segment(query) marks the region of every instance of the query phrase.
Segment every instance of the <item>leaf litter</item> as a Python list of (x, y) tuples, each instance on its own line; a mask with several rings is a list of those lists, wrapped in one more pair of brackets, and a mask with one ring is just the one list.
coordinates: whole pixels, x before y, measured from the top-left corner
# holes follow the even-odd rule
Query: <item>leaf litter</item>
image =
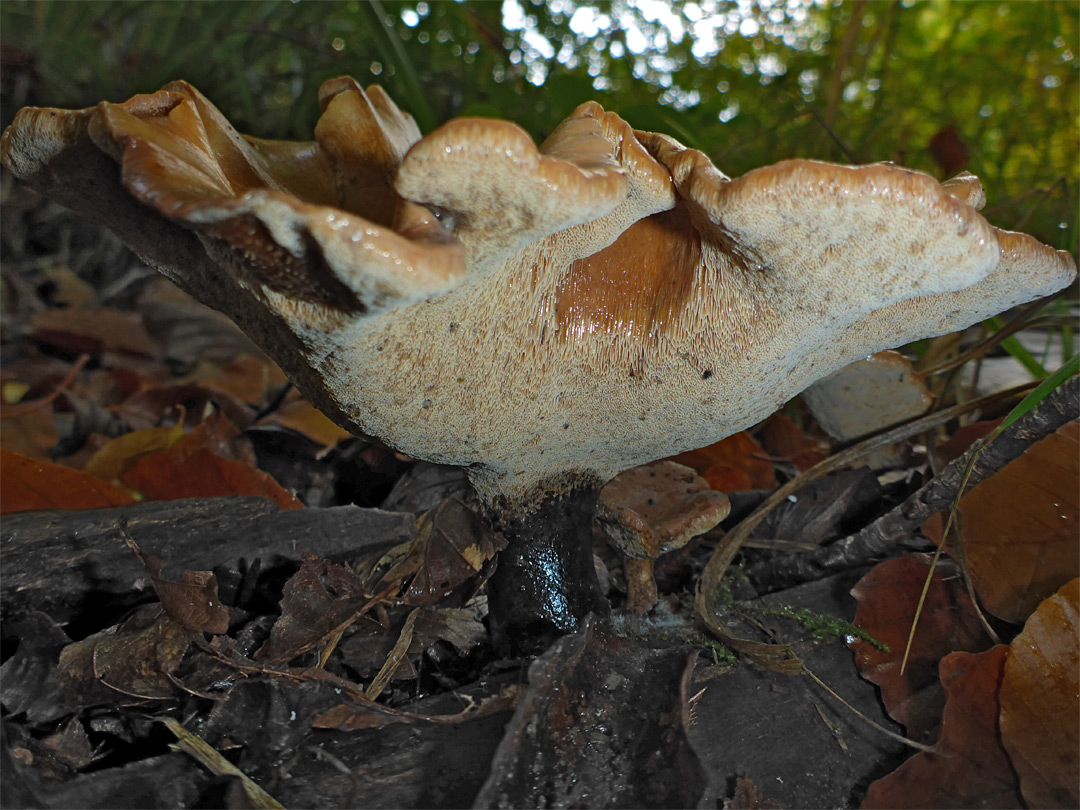
[[(809, 794), (795, 789), (800, 759), (729, 764), (704, 741), (725, 728), (726, 748), (740, 748), (740, 722), (722, 721), (717, 696), (737, 711), (751, 689), (796, 698), (776, 721), (791, 734), (824, 734), (839, 755), (859, 762), (846, 787), (809, 801), (824, 806), (895, 800), (897, 783), (867, 778), (903, 756), (896, 747), (836, 714), (836, 704), (791, 690), (792, 679), (750, 663), (735, 670), (713, 658), (693, 614), (693, 588), (707, 556), (740, 517), (656, 561), (659, 601), (634, 632), (615, 636), (598, 625), (564, 639), (533, 663), (499, 659), (487, 640), (484, 586), (505, 541), (485, 530), (466, 494), (448, 485), (417, 520), (415, 536), (395, 548), (335, 555), (262, 556), (254, 546), (240, 559), (216, 559), (209, 541), (203, 570), (177, 570), (131, 543), (138, 559), (155, 597), (117, 620), (107, 609), (64, 626), (5, 595), (3, 681), (5, 756), (18, 761), (16, 781), (44, 806), (63, 806), (75, 796), (106, 807), (129, 788), (171, 806), (210, 800), (241, 801), (228, 785), (169, 753), (170, 735), (148, 718), (176, 722), (226, 755), (279, 801), (295, 805), (445, 806), (530, 803), (529, 784), (551, 800), (691, 805), (703, 800), (762, 806), (805, 804)], [(245, 496), (269, 497), (273, 509), (310, 511), (355, 500), (377, 507), (395, 489), (395, 503), (420, 503), (431, 484), (406, 475), (416, 465), (375, 443), (349, 438), (288, 387), (283, 375), (226, 322), (153, 277), (120, 309), (73, 275), (59, 273), (50, 301), (19, 300), (24, 331), (2, 377), (3, 511), (110, 509), (119, 538), (133, 502)], [(1061, 721), (1075, 705), (1076, 686), (1059, 673), (1076, 672), (1074, 592), (1052, 593), (1076, 573), (1065, 537), (1075, 529), (1075, 488), (1064, 484), (1072, 445), (1051, 451), (1036, 446), (1015, 480), (1000, 473), (982, 484), (1016, 524), (983, 541), (989, 508), (975, 504), (964, 520), (967, 559), (980, 601), (1019, 631), (1007, 656), (982, 636), (956, 569), (938, 571), (912, 667), (900, 676), (894, 655), (913, 608), (911, 583), (926, 566), (919, 554), (897, 557), (868, 572), (849, 601), (850, 576), (828, 581), (800, 606), (794, 588), (777, 594), (798, 608), (838, 612), (889, 645), (888, 654), (856, 641), (854, 656), (903, 730), (953, 756), (916, 755), (905, 765), (925, 792), (960, 803), (983, 801), (1076, 805), (1062, 774), (1075, 772), (1076, 730)], [(841, 539), (920, 486), (920, 471), (854, 468), (831, 473), (774, 512), (739, 558), (750, 571), (767, 571), (767, 562)], [(826, 458), (831, 443), (809, 414), (795, 407), (714, 447), (679, 456), (725, 493), (770, 490)], [(783, 640), (819, 673), (855, 703), (861, 687), (839, 649), (751, 608), (767, 581), (729, 577), (729, 629), (766, 646)], [(626, 583), (610, 550), (598, 549), (597, 562), (616, 608), (626, 604)], [(1053, 538), (1043, 534), (1044, 495), (1066, 516)], [(685, 692), (694, 651), (706, 691)], [(910, 441), (881, 464), (919, 457)], [(157, 789), (155, 774), (184, 782), (171, 793)], [(274, 447), (310, 447), (302, 453), (270, 457)], [(274, 431), (307, 444), (269, 441)]]

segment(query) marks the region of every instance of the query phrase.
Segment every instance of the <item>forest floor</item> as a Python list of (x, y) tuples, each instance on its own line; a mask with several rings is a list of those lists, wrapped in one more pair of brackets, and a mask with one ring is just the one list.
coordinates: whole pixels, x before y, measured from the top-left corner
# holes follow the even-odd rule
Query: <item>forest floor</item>
[[(981, 473), (983, 501), (964, 517), (966, 552), (930, 563), (942, 527), (909, 522), (869, 553), (850, 553), (828, 565), (811, 565), (920, 495), (932, 477), (1009, 411), (1016, 398), (982, 407), (982, 430), (954, 418), (815, 477), (804, 472), (839, 449), (798, 405), (734, 441), (682, 458), (715, 486), (725, 480), (733, 510), (720, 526), (657, 561), (658, 604), (643, 615), (627, 609), (623, 560), (602, 541), (596, 545), (596, 564), (613, 609), (611, 621), (594, 618), (533, 660), (506, 657), (489, 640), (484, 589), (503, 540), (485, 529), (461, 472), (408, 459), (375, 441), (350, 437), (315, 411), (235, 327), (156, 276), (114, 240), (4, 178), (1, 443), (2, 447), (2, 804), (6, 807), (262, 807), (657, 806), (671, 807), (1028, 806), (1074, 801), (1076, 667), (1077, 479), (1076, 386), (1067, 387), (1056, 424), (1036, 413), (1005, 458)], [(717, 546), (782, 484), (796, 487), (755, 527), (723, 581), (721, 624), (732, 639), (784, 648), (782, 656), (719, 641), (695, 611), (695, 589)], [(925, 582), (930, 582), (906, 667), (899, 664)]]

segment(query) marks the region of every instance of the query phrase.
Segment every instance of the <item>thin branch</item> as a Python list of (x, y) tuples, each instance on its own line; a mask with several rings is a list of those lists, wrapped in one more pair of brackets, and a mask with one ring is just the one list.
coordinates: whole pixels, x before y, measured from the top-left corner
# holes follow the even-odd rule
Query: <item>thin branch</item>
[[(770, 591), (796, 583), (819, 579), (859, 564), (870, 562), (896, 552), (898, 545), (906, 539), (930, 517), (946, 508), (955, 496), (970, 458), (979, 448), (974, 447), (946, 467), (942, 474), (925, 485), (905, 501), (858, 532), (807, 555), (800, 555), (750, 566), (746, 572), (752, 581), (767, 583)], [(1073, 377), (1047, 396), (1038, 406), (1004, 431), (993, 443), (979, 454), (968, 483), (973, 486), (984, 480), (1021, 455), (1034, 443), (1057, 431), (1060, 427), (1080, 415), (1080, 377)], [(976, 406), (982, 400), (967, 404)]]

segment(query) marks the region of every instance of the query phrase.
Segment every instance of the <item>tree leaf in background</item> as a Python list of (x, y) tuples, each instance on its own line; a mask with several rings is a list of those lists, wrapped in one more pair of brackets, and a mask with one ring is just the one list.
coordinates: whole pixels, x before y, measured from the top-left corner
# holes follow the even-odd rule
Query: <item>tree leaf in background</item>
[(112, 483), (120, 481), (125, 473), (133, 467), (139, 458), (149, 453), (170, 448), (178, 442), (183, 435), (183, 424), (178, 424), (171, 427), (160, 427), (134, 431), (112, 439), (94, 453), (82, 470), (88, 474)]
[(147, 333), (138, 314), (114, 309), (51, 309), (40, 312), (32, 318), (33, 339), (63, 350), (78, 353), (98, 354), (105, 351), (114, 351), (126, 354), (155, 358), (159, 351), (156, 343)]
[(223, 458), (205, 449), (171, 449), (143, 455), (123, 478), (124, 484), (140, 493), (148, 500), (169, 500), (226, 495), (259, 495), (275, 501), (281, 509), (303, 509), (303, 504), (293, 495), (281, 487), (271, 476), (245, 463)]

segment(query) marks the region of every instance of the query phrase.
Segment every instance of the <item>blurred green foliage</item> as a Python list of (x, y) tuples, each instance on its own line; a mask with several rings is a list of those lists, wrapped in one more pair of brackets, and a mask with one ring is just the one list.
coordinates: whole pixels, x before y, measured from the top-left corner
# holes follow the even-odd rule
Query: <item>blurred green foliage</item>
[(241, 130), (265, 137), (309, 139), (318, 113), (315, 90), (324, 79), (343, 74), (383, 86), (426, 130), (458, 115), (492, 115), (514, 120), (540, 139), (579, 103), (594, 98), (639, 128), (665, 132), (704, 151), (730, 176), (794, 155), (846, 162), (893, 160), (942, 176), (963, 167), (982, 177), (990, 200), (986, 215), (998, 225), (1026, 230), (1061, 248), (1076, 251), (1080, 97), (1080, 27), (1076, 2), (962, 2), (783, 0), (706, 0), (672, 5), (641, 0), (589, 3), (571, 0), (486, 2), (195, 2), (188, 0), (133, 2), (6, 0), (0, 6), (0, 35), (4, 48), (5, 120), (23, 103), (78, 107), (150, 91), (175, 78), (185, 78), (206, 93)]

